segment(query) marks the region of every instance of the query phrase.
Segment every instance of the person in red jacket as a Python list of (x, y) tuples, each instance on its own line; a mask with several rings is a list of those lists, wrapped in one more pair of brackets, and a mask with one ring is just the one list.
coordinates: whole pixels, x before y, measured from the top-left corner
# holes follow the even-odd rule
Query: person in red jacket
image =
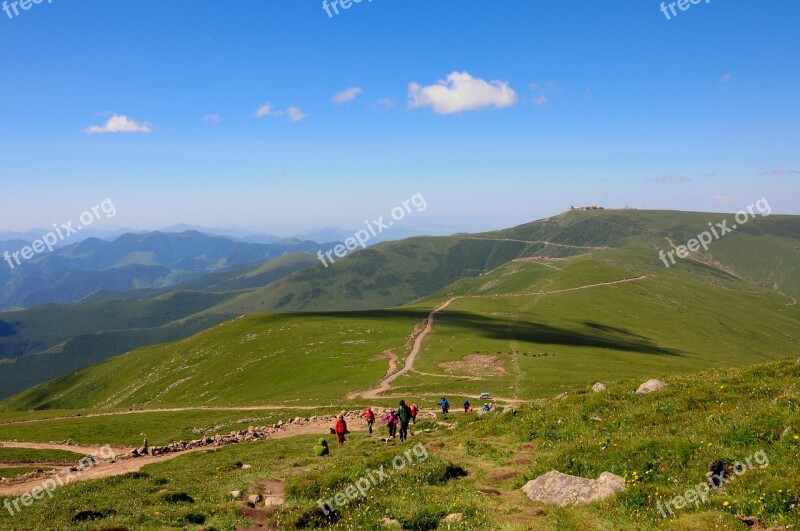
[(410, 409), (411, 407), (411, 419), (413, 424), (415, 424), (418, 411), (416, 404), (411, 404)]
[(344, 444), (346, 440), (345, 435), (349, 433), (346, 422), (344, 418), (345, 412), (342, 412), (338, 417), (335, 427), (335, 431), (338, 439), (338, 446), (340, 447)]
[(368, 407), (362, 414), (362, 416), (366, 421), (368, 425), (368, 430), (370, 437), (373, 432), (373, 426), (375, 419), (375, 415), (371, 408), (372, 407)]

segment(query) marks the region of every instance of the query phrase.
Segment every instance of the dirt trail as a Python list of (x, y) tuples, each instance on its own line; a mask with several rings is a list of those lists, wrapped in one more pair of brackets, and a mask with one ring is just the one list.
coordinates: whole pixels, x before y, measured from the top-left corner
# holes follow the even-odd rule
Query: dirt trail
[(414, 339), (413, 347), (405, 361), (403, 368), (398, 371), (391, 374), (382, 380), (376, 388), (367, 391), (351, 393), (347, 398), (354, 398), (359, 397), (369, 399), (383, 398), (381, 394), (391, 389), (390, 384), (397, 378), (407, 373), (412, 370), (415, 359), (421, 348), (422, 342), (429, 333), (431, 332), (435, 315), (449, 306), (457, 297), (448, 300), (439, 306), (433, 309), (427, 318), (427, 322), (425, 327)]
[[(199, 451), (215, 451), (215, 446), (209, 446), (155, 456), (149, 456), (131, 459), (119, 459), (112, 463), (100, 462), (92, 468), (79, 473), (72, 472), (74, 477), (68, 480), (62, 475), (63, 483), (100, 479), (138, 471), (145, 466), (170, 460), (191, 453)], [(270, 439), (282, 439), (302, 435), (328, 435), (331, 422), (325, 419), (319, 419), (305, 424), (287, 424), (284, 429), (271, 434)], [(11, 447), (45, 449), (63, 449), (89, 455), (96, 453), (101, 456), (107, 454), (98, 447), (75, 446), (46, 443), (25, 443), (9, 441), (1, 441), (4, 446)], [(16, 483), (0, 482), (0, 496), (18, 496), (42, 484), (50, 475)], [(348, 427), (352, 431), (361, 431), (366, 429), (366, 425), (359, 423)], [(116, 456), (120, 456), (129, 452), (131, 448), (113, 448)], [(62, 473), (68, 472), (70, 467), (56, 467)]]
[[(531, 296), (543, 296), (558, 293), (569, 292), (593, 288), (620, 284), (625, 283), (638, 281), (650, 278), (650, 275), (642, 275), (640, 276), (611, 281), (592, 284), (588, 285), (549, 291), (499, 295), (493, 295), (493, 297), (503, 297), (510, 296), (514, 297)], [(467, 297), (474, 297), (472, 296), (464, 296)]]
[(609, 249), (609, 247), (582, 246), (566, 244), (562, 244), (540, 240), (536, 241), (523, 240), (506, 238), (484, 238), (472, 237), (466, 239), (477, 240), (503, 241), (507, 241), (523, 243), (540, 244), (548, 246), (553, 246), (571, 248), (585, 249), (602, 250)]
[(87, 455), (97, 454), (101, 451), (101, 447), (81, 446), (64, 444), (52, 443), (24, 442), (12, 441), (0, 441), (0, 446), (10, 448), (36, 449), (53, 450), (63, 450), (73, 452), (78, 454)]
[(337, 407), (336, 405), (322, 406), (263, 405), (259, 406), (203, 406), (183, 407), (161, 408), (153, 408), (119, 411), (101, 412), (67, 416), (51, 417), (35, 419), (17, 420), (0, 422), (0, 425), (33, 423), (54, 421), (57, 420), (70, 420), (97, 417), (140, 414), (151, 413), (185, 412), (190, 411), (248, 411), (271, 410), (314, 410), (329, 407)]

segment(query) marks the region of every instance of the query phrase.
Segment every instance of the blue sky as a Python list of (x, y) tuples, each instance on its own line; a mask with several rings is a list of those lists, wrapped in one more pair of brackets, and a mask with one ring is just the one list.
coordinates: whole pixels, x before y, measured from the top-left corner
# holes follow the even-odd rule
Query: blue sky
[(10, 18), (0, 10), (0, 74), (4, 97), (0, 99), (0, 231), (42, 227), (71, 219), (109, 197), (119, 213), (106, 225), (153, 229), (179, 223), (287, 234), (324, 226), (356, 227), (420, 192), (429, 206), (413, 223), (454, 223), (468, 230), (502, 227), (552, 215), (574, 204), (732, 212), (766, 196), (774, 212), (800, 214), (800, 4), (795, 1), (703, 0), (667, 20), (658, 1), (540, 0), (477, 1), (365, 0), (330, 18), (318, 0), (159, 1), (149, 0), (47, 0)]

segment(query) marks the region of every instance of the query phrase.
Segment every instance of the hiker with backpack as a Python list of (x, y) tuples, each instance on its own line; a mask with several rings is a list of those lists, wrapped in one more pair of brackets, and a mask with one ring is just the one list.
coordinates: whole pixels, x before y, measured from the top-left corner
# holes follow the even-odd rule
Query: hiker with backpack
[(468, 399), (465, 399), (463, 405), (465, 413), (469, 413), (471, 408), (470, 403)]
[(387, 424), (390, 439), (395, 439), (396, 428), (398, 421), (394, 408), (390, 408), (384, 416), (383, 419)]
[(373, 430), (373, 426), (375, 419), (375, 415), (371, 408), (372, 407), (367, 407), (367, 409), (363, 412), (362, 417), (366, 420), (368, 427), (368, 432), (371, 437)]
[(441, 407), (444, 419), (448, 417), (449, 409), (449, 403), (445, 397), (442, 397), (442, 400), (438, 403)]
[(345, 419), (344, 418), (346, 412), (342, 411), (337, 420), (335, 427), (335, 432), (337, 436), (338, 442), (338, 446), (340, 447), (344, 444), (346, 440), (345, 435), (349, 433)]
[(400, 442), (403, 442), (407, 440), (407, 435), (410, 419), (411, 421), (411, 409), (404, 400), (400, 400), (400, 407), (398, 411), (398, 418), (400, 425)]
[(411, 410), (411, 419), (413, 424), (416, 424), (416, 419), (418, 411), (416, 404), (411, 404), (410, 408)]

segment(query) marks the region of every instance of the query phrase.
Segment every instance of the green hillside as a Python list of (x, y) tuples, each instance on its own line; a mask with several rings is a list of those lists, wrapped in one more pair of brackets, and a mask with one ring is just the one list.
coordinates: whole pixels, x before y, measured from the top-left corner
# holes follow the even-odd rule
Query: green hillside
[[(667, 389), (640, 397), (632, 392), (642, 380), (622, 381), (595, 395), (585, 387), (571, 389), (568, 398), (540, 402), (482, 416), (454, 413), (452, 430), (429, 420), (419, 421), (408, 445), (388, 444), (355, 430), (344, 447), (333, 446), (330, 457), (314, 458), (311, 449), (321, 435), (239, 444), (189, 454), (124, 475), (61, 487), (51, 499), (12, 516), (0, 510), (0, 527), (11, 531), (37, 529), (236, 529), (263, 523), (277, 529), (381, 529), (385, 518), (396, 520), (407, 529), (484, 529), (504, 531), (567, 529), (600, 529), (747, 530), (746, 517), (753, 529), (797, 525), (800, 446), (798, 415), (800, 363), (787, 361), (741, 369), (710, 370), (689, 376), (666, 378)], [(562, 507), (530, 501), (519, 489), (528, 481), (551, 470), (593, 478), (606, 471), (626, 478), (626, 491), (591, 505)], [(729, 466), (750, 459), (750, 466), (723, 487), (711, 491), (706, 500), (662, 515), (658, 508), (706, 481), (707, 464), (720, 459)], [(231, 491), (258, 492), (256, 485), (268, 479), (285, 482), (285, 503), (264, 520), (266, 512), (247, 510), (227, 493)], [(127, 415), (46, 422), (45, 432), (56, 433), (60, 425), (70, 435), (78, 424), (95, 429), (94, 441), (123, 442), (132, 439), (119, 431)], [(381, 465), (392, 474), (326, 519), (316, 500), (332, 498)], [(126, 422), (137, 430), (180, 437), (185, 434), (164, 424), (165, 415), (141, 414)], [(176, 425), (203, 426), (221, 422), (223, 433), (232, 428), (219, 413), (202, 412), (212, 417), (203, 423), (200, 412), (174, 414)], [(414, 448), (424, 459), (413, 458), (407, 466), (395, 471), (391, 462)], [(74, 520), (79, 511), (94, 511), (96, 521), (79, 523)], [(445, 515), (460, 513), (460, 522), (443, 522)], [(2, 431), (13, 429), (2, 414), (0, 424)]]
[(26, 310), (0, 313), (0, 354), (6, 359), (0, 359), (0, 397), (6, 397), (45, 381), (143, 346), (168, 342), (187, 337), (238, 315), (222, 311), (206, 311), (248, 289), (262, 286), (291, 273), (310, 266), (316, 261), (310, 254), (296, 253), (238, 270), (212, 274), (163, 290), (137, 290), (120, 298), (108, 300), (98, 294), (97, 301), (68, 305), (44, 305)]
[(455, 299), (437, 317), (412, 370), (393, 381), (394, 392), (420, 398), (444, 392), (473, 395), (488, 391), (504, 399), (521, 400), (553, 396), (568, 388), (589, 384), (595, 380), (661, 376), (721, 366), (742, 366), (796, 355), (797, 332), (800, 328), (800, 307), (790, 305), (788, 298), (705, 265), (687, 260), (667, 270), (648, 249), (628, 247), (568, 258), (511, 261), (479, 277), (464, 279), (413, 305), (384, 311), (286, 314), (258, 314), (234, 320), (179, 342), (141, 349), (34, 388), (2, 404), (5, 410), (272, 404), (307, 405), (342, 403), (350, 393), (374, 387), (386, 371), (387, 359), (383, 354), (389, 348), (402, 360), (409, 350), (409, 336), (431, 309), (449, 299)]
[[(184, 284), (187, 293), (160, 295), (158, 291), (126, 295), (135, 298), (159, 295), (156, 299), (105, 301), (62, 307), (45, 306), (27, 311), (0, 314), (0, 349), (7, 355), (31, 354), (5, 364), (0, 380), (0, 398), (37, 383), (140, 347), (183, 338), (236, 316), (270, 311), (291, 312), (363, 311), (399, 307), (438, 294), (426, 302), (427, 309), (442, 298), (452, 284), (464, 279), (479, 279), (500, 267), (505, 276), (475, 295), (514, 294), (518, 288), (533, 285), (541, 276), (560, 271), (557, 263), (539, 259), (540, 266), (527, 268), (524, 275), (510, 275), (501, 267), (521, 258), (571, 258), (593, 261), (560, 272), (537, 289), (558, 290), (631, 275), (651, 274), (747, 292), (779, 294), (774, 305), (800, 297), (800, 217), (781, 216), (757, 217), (711, 244), (708, 252), (697, 253), (667, 270), (659, 258), (659, 250), (671, 251), (670, 242), (681, 244), (708, 228), (708, 223), (726, 219), (724, 214), (626, 210), (572, 211), (510, 229), (482, 234), (415, 238), (382, 244), (351, 254), (327, 269), (308, 255), (287, 256), (236, 272), (211, 275)], [(586, 294), (566, 294), (561, 312), (566, 312)], [(492, 352), (513, 351), (509, 344), (484, 344)], [(569, 324), (581, 333), (592, 332), (579, 323)], [(531, 305), (506, 310), (510, 312), (529, 312)], [(625, 300), (636, 313), (638, 299)], [(535, 313), (522, 317), (548, 321)], [(670, 288), (657, 283), (664, 294)], [(666, 312), (670, 305), (657, 310)]]

